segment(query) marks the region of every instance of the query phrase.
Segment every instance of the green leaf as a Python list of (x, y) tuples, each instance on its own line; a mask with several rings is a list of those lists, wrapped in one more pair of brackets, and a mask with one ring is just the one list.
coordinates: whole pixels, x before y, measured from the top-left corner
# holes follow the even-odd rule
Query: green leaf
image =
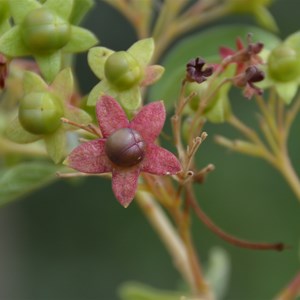
[(75, 53), (82, 52), (86, 51), (97, 44), (99, 42), (97, 37), (90, 31), (86, 29), (76, 26), (71, 26), (71, 37), (69, 42), (68, 43), (62, 50), (67, 53)]
[(28, 55), (30, 54), (30, 50), (27, 49), (23, 42), (21, 38), (20, 27), (18, 26), (14, 26), (3, 34), (0, 39), (0, 52), (10, 57), (16, 57)]
[(62, 52), (58, 51), (52, 54), (46, 55), (35, 55), (35, 58), (40, 68), (43, 75), (48, 83), (52, 82), (61, 69), (61, 64), (62, 66), (61, 59), (61, 53)]
[(116, 98), (117, 94), (117, 93), (109, 84), (106, 80), (102, 80), (104, 81), (99, 82), (91, 91), (88, 97), (87, 104), (89, 106), (95, 106), (100, 97), (105, 94), (109, 95), (115, 98)]
[(65, 0), (61, 1), (55, 0), (48, 0), (44, 3), (44, 7), (46, 7), (52, 10), (58, 15), (65, 20), (69, 20), (69, 18), (71, 14), (73, 5), (74, 5), (74, 1), (72, 0)]
[(27, 71), (25, 71), (24, 74), (23, 80), (23, 84), (24, 94), (26, 94), (34, 92), (45, 92), (48, 90), (48, 86), (41, 77), (37, 74), (33, 72)]
[(17, 24), (21, 23), (28, 13), (35, 9), (36, 9), (42, 6), (38, 1), (34, 0), (9, 0), (10, 9), (15, 23)]
[(170, 291), (160, 290), (141, 283), (133, 282), (127, 282), (123, 284), (119, 290), (119, 293), (121, 300), (177, 300), (181, 299), (182, 295), (182, 293)]
[(235, 48), (235, 42), (237, 37), (245, 38), (249, 32), (253, 34), (254, 41), (263, 41), (267, 49), (271, 49), (280, 43), (279, 39), (274, 35), (261, 29), (252, 26), (236, 25), (217, 27), (195, 34), (190, 37), (184, 39), (175, 46), (167, 55), (162, 64), (165, 68), (165, 74), (150, 90), (149, 99), (153, 100), (158, 99), (164, 99), (167, 108), (173, 108), (179, 94), (181, 82), (185, 76), (185, 71), (186, 65), (190, 59), (200, 56), (204, 58), (208, 62), (219, 62), (219, 47), (224, 46)]
[(142, 68), (146, 66), (150, 61), (152, 57), (154, 50), (154, 42), (153, 38), (148, 38), (146, 39), (140, 40), (133, 44), (127, 51), (129, 53), (138, 61)]
[(44, 138), (46, 145), (47, 151), (52, 160), (57, 164), (61, 162), (65, 158), (66, 154), (66, 135), (65, 131), (62, 126), (57, 130), (57, 131), (52, 134), (45, 136)]
[(47, 162), (40, 161), (38, 162), (28, 162), (20, 164), (5, 170), (1, 172), (0, 181), (0, 206), (7, 204), (19, 199), (29, 193), (51, 183), (57, 179), (55, 172), (57, 171), (57, 167), (52, 164)]
[(70, 23), (75, 24), (79, 24), (86, 14), (94, 5), (94, 1), (92, 0), (76, 0), (74, 3), (72, 13), (70, 19), (69, 18)]
[(88, 63), (90, 67), (93, 72), (99, 79), (103, 79), (105, 77), (104, 70), (104, 66), (105, 62), (107, 59), (114, 51), (104, 47), (94, 47), (89, 50), (88, 55)]
[(52, 84), (51, 83), (51, 88), (58, 94), (61, 99), (65, 101), (70, 99), (73, 93), (73, 87), (74, 83), (73, 76), (71, 68), (66, 68), (61, 71), (55, 78)]
[(41, 136), (32, 134), (25, 130), (21, 125), (18, 117), (16, 117), (10, 122), (9, 122), (8, 126), (5, 131), (5, 134), (7, 138), (14, 142), (23, 144), (28, 143), (30, 143), (38, 140), (42, 137)]

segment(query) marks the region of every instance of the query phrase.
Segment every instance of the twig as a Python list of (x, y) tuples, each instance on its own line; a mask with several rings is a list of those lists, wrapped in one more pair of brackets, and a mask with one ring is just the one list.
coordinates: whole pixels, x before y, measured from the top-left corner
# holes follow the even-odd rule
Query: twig
[(272, 250), (281, 251), (287, 247), (282, 243), (258, 243), (252, 242), (245, 240), (240, 239), (229, 234), (224, 231), (215, 224), (203, 211), (197, 202), (190, 186), (187, 190), (187, 198), (191, 206), (194, 210), (199, 219), (214, 233), (227, 242), (233, 245), (238, 247), (256, 250)]

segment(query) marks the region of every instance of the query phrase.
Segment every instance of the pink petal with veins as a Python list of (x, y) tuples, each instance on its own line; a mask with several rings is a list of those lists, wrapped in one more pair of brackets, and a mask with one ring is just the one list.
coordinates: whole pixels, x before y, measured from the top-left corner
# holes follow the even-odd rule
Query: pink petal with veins
[(125, 113), (122, 108), (116, 100), (109, 96), (103, 95), (96, 105), (96, 113), (99, 126), (104, 137), (108, 137), (110, 135), (115, 131), (121, 128), (125, 128), (129, 126), (129, 122), (127, 118)]
[(111, 163), (108, 158), (105, 152), (105, 140), (101, 139), (97, 139), (99, 140), (95, 140), (88, 142), (84, 143), (74, 149), (71, 153), (67, 158), (65, 162), (66, 165), (74, 169), (84, 173), (104, 173), (112, 171)]
[(236, 46), (237, 50), (241, 50), (245, 48), (243, 44), (242, 39), (238, 37), (236, 40)]
[(164, 105), (162, 101), (158, 101), (149, 104), (143, 107), (131, 122), (130, 127), (134, 129), (140, 133), (143, 137), (146, 142), (154, 142), (154, 141), (160, 133), (163, 127), (165, 120), (166, 114)]
[(158, 146), (154, 144), (148, 144), (145, 157), (141, 163), (141, 171), (159, 175), (173, 175), (178, 173), (181, 169), (181, 165), (179, 161), (176, 156), (167, 150)]
[(140, 84), (140, 86), (146, 86), (151, 85), (160, 79), (164, 72), (164, 68), (162, 66), (158, 65), (150, 65), (152, 66), (147, 66), (145, 70), (145, 75), (143, 80)]
[(223, 59), (231, 55), (235, 54), (235, 51), (227, 47), (221, 47), (219, 50), (220, 55)]
[(134, 198), (138, 183), (138, 177), (140, 173), (140, 171), (138, 167), (134, 167), (136, 168), (126, 169), (113, 169), (112, 174), (112, 188), (115, 195), (120, 204), (126, 208), (131, 202)]

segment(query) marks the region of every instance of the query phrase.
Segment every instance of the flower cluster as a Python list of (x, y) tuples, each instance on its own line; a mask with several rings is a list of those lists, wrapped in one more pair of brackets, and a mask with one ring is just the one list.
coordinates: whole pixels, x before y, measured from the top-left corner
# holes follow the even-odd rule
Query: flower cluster
[(104, 47), (95, 47), (89, 50), (88, 58), (89, 66), (97, 77), (101, 80), (92, 90), (88, 98), (88, 105), (94, 106), (101, 95), (109, 95), (113, 97), (128, 111), (136, 110), (140, 107), (142, 102), (141, 95), (141, 87), (149, 86), (158, 80), (162, 75), (164, 71), (164, 68), (158, 65), (148, 65), (154, 52), (154, 40), (151, 38), (147, 38), (134, 43), (127, 51), (122, 51), (114, 52), (114, 51)]
[(236, 70), (236, 75), (232, 81), (235, 86), (239, 87), (244, 89), (243, 93), (246, 98), (251, 99), (253, 95), (261, 95), (264, 91), (253, 83), (262, 81), (265, 77), (264, 73), (258, 66), (263, 63), (262, 59), (259, 55), (264, 48), (264, 44), (260, 42), (253, 43), (251, 40), (251, 36), (252, 35), (248, 34), (248, 45), (245, 47), (239, 37), (236, 41), (237, 50), (233, 50), (227, 47), (220, 47), (220, 54), (223, 59), (223, 66), (226, 67), (230, 64), (234, 63), (237, 65)]

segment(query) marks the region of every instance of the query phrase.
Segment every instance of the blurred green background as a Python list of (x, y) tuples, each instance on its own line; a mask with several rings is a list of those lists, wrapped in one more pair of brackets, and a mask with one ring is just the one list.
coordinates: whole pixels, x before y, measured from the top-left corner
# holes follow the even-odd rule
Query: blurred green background
[[(127, 209), (122, 208), (113, 197), (109, 181), (93, 178), (79, 182), (60, 181), (21, 200), (6, 206), (0, 210), (0, 300), (91, 300), (98, 299), (113, 300), (118, 299), (117, 289), (124, 281), (135, 280), (149, 284), (159, 288), (174, 289), (181, 285), (181, 280), (173, 266), (169, 256), (135, 203)], [(198, 221), (194, 220), (194, 236), (201, 259), (205, 262), (210, 249), (215, 246), (223, 247), (229, 254), (232, 268), (229, 288), (225, 300), (258, 300), (271, 299), (295, 274), (300, 266), (299, 250), (300, 236), (300, 205), (281, 176), (263, 161), (228, 152), (213, 142), (213, 136), (219, 132), (233, 137), (235, 133), (225, 126), (211, 126), (206, 127), (209, 137), (200, 149), (198, 157), (199, 165), (214, 163), (217, 168), (209, 177), (206, 183), (198, 188), (198, 196), (204, 209), (213, 220), (223, 228), (236, 235), (252, 240), (273, 242), (282, 241), (292, 246), (292, 249), (280, 253), (251, 251), (235, 248), (225, 243), (210, 232)], [(93, 30), (99, 37), (103, 46), (117, 50), (128, 48), (136, 39), (133, 31), (122, 16), (104, 3), (97, 0), (96, 6), (85, 21), (85, 26)], [(300, 2), (295, 0), (276, 0), (271, 10), (281, 29), (280, 36), (283, 38), (300, 28), (299, 14)], [(88, 69), (85, 55), (79, 55), (76, 67), (81, 88), (85, 93), (98, 82)], [(300, 117), (293, 128), (290, 141), (291, 157), (300, 174), (300, 141), (299, 137)], [(244, 100), (238, 92), (237, 99), (233, 99), (234, 109), (240, 117), (254, 123), (252, 102)], [(218, 24), (237, 23), (254, 24), (251, 17), (235, 16), (221, 20)]]

